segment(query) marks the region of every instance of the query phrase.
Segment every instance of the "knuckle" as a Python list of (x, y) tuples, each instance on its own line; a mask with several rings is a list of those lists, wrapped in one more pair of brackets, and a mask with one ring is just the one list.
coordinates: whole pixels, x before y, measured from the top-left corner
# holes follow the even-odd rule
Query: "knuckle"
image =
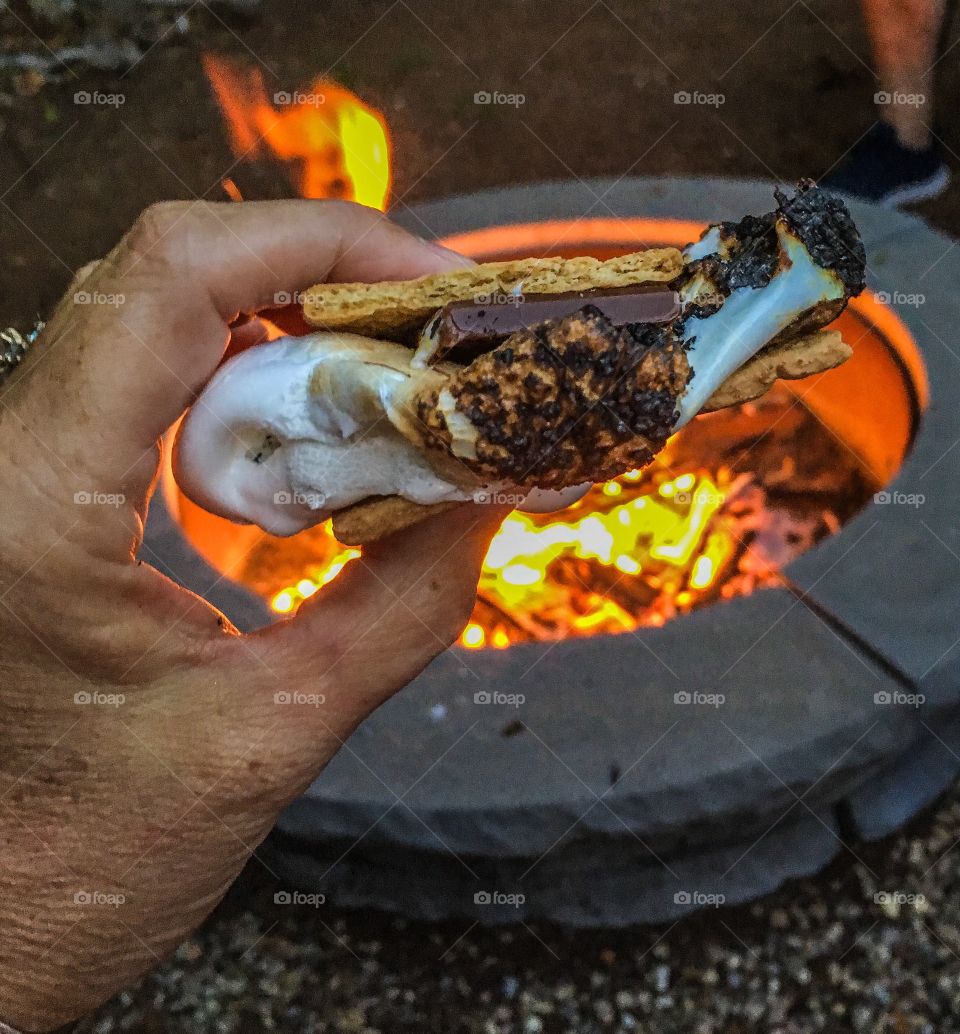
[(341, 214), (352, 218), (367, 219), (372, 222), (384, 222), (388, 220), (385, 214), (378, 210), (358, 203), (354, 201), (342, 199), (323, 199), (317, 203), (332, 213)]
[(188, 214), (193, 206), (190, 202), (179, 201), (166, 201), (152, 204), (140, 214), (127, 236), (127, 245), (132, 252), (139, 257), (151, 254), (158, 258), (164, 258), (179, 242), (180, 228), (189, 221)]
[(353, 201), (337, 199), (330, 199), (316, 202), (324, 207), (325, 214), (329, 214), (332, 224), (347, 227), (353, 226), (356, 230), (387, 228), (394, 228), (399, 232), (403, 232), (397, 224), (393, 223), (385, 213)]

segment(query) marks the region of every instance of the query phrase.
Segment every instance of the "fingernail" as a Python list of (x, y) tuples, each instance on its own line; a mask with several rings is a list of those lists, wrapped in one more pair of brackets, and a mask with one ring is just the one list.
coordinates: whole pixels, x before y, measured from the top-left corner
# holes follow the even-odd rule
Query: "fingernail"
[(423, 243), (436, 253), (444, 258), (447, 262), (462, 267), (471, 267), (477, 264), (474, 260), (440, 244), (434, 240), (423, 239)]

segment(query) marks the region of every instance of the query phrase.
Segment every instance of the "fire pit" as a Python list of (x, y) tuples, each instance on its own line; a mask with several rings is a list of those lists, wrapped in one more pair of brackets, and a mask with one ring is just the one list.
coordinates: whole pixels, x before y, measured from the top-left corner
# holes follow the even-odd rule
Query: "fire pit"
[[(856, 357), (838, 371), (776, 390), (757, 404), (699, 419), (678, 435), (655, 467), (599, 486), (575, 509), (549, 517), (510, 517), (489, 555), (477, 608), (461, 642), (365, 724), (307, 793), (286, 812), (260, 854), (274, 871), (339, 903), (378, 906), (430, 918), (461, 914), (492, 922), (539, 916), (585, 925), (661, 920), (712, 902), (745, 900), (894, 829), (948, 785), (959, 767), (954, 614), (959, 603), (953, 495), (960, 459), (950, 422), (960, 378), (947, 346), (958, 316), (948, 288), (958, 272), (948, 243), (911, 217), (859, 207), (853, 212), (866, 242), (874, 294), (853, 303), (841, 325)], [(429, 229), (475, 257), (568, 253), (608, 254), (694, 238), (704, 222), (765, 208), (769, 184), (624, 180), (539, 185), (458, 198), (393, 213), (417, 232)], [(167, 478), (150, 513), (144, 555), (220, 607), (243, 629), (265, 623), (331, 581), (353, 557), (322, 528), (286, 541), (225, 523), (191, 505)], [(926, 370), (935, 389), (928, 407)]]

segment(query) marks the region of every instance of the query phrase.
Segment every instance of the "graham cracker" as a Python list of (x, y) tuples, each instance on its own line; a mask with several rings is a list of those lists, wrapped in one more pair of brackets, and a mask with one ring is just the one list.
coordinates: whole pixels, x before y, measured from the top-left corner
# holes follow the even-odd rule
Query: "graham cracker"
[(354, 546), (366, 544), (411, 526), (435, 514), (445, 512), (463, 504), (458, 502), (444, 502), (425, 505), (415, 503), (398, 496), (380, 496), (363, 500), (334, 514), (333, 519), (333, 529), (336, 539), (344, 545)]
[(451, 302), (493, 298), (510, 293), (539, 294), (622, 287), (645, 283), (669, 283), (684, 269), (683, 255), (674, 247), (634, 252), (602, 261), (592, 257), (560, 258), (533, 258), (485, 263), (404, 281), (317, 284), (303, 293), (303, 311), (306, 321), (317, 328), (348, 331), (369, 336), (401, 339), (418, 329), (438, 309)]
[(777, 379), (801, 379), (839, 366), (852, 356), (853, 349), (842, 340), (840, 333), (833, 329), (814, 333), (764, 349), (726, 379), (707, 401), (701, 412), (711, 412), (760, 397), (770, 389)]

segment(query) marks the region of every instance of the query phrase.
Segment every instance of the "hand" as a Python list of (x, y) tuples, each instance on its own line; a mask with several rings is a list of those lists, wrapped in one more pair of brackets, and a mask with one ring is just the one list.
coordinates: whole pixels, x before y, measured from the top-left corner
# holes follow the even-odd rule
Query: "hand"
[[(222, 357), (235, 314), (267, 306), (278, 291), (298, 290), (322, 279), (372, 280), (418, 276), (465, 261), (438, 247), (415, 239), (370, 210), (338, 202), (292, 201), (233, 205), (171, 203), (150, 208), (107, 258), (81, 272), (13, 381), (0, 391), (0, 951), (0, 1019), (28, 1031), (46, 1031), (86, 1013), (158, 961), (210, 912), (285, 806), (309, 784), (360, 722), (453, 641), (469, 616), (482, 557), (503, 510), (466, 505), (373, 547), (291, 620), (242, 637), (215, 610), (135, 558), (158, 469), (158, 439), (203, 387)], [(326, 696), (323, 708), (273, 703), (279, 688)], [(82, 492), (112, 505), (77, 505)], [(90, 296), (90, 304), (75, 304), (77, 291)]]

